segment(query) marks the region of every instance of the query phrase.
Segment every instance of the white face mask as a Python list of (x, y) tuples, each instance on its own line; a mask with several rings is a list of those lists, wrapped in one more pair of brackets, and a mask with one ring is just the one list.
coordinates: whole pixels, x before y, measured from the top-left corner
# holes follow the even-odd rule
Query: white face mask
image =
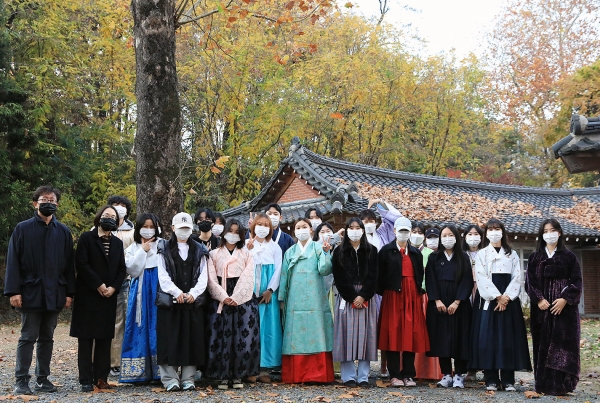
[(191, 236), (192, 232), (192, 228), (184, 227), (180, 228), (178, 228), (174, 230), (174, 232), (178, 240), (185, 241), (187, 241), (190, 236)]
[(431, 249), (437, 249), (439, 244), (439, 238), (437, 237), (426, 238), (426, 246)]
[(114, 206), (113, 206), (117, 212), (120, 219), (122, 219), (126, 216), (127, 212), (127, 210), (125, 207), (118, 205)]
[(310, 229), (306, 228), (301, 228), (303, 229), (296, 229), (295, 232), (295, 237), (300, 241), (305, 241), (309, 239), (310, 237)]
[(256, 225), (254, 229), (255, 235), (259, 238), (265, 238), (269, 235), (270, 231), (270, 228), (265, 226)]
[(319, 233), (319, 239), (321, 242), (328, 241), (332, 237), (333, 233), (329, 232), (325, 232), (327, 233)]
[(424, 239), (424, 235), (415, 233), (411, 233), (410, 238), (410, 242), (415, 246), (419, 246), (423, 243)]
[(364, 224), (365, 228), (365, 232), (368, 234), (372, 234), (375, 233), (376, 229), (376, 223), (366, 223)]
[(478, 246), (481, 242), (481, 236), (479, 235), (467, 235), (466, 238), (466, 242), (469, 246), (474, 247)]
[(236, 233), (227, 233), (224, 237), (227, 243), (232, 244), (236, 244), (241, 240), (239, 235)]
[(348, 233), (348, 237), (351, 241), (356, 242), (360, 240), (363, 234), (363, 230), (361, 229), (350, 229), (346, 232)]
[(442, 245), (447, 249), (451, 249), (455, 246), (456, 242), (456, 238), (453, 236), (449, 237), (443, 237), (441, 241)]
[(316, 231), (317, 227), (322, 223), (322, 220), (320, 219), (310, 219), (313, 230), (314, 231)]
[(224, 227), (224, 225), (218, 224), (214, 224), (212, 228), (212, 233), (216, 236), (218, 236), (222, 234)]
[(549, 245), (554, 245), (558, 243), (559, 236), (560, 236), (558, 232), (554, 231), (555, 232), (544, 233), (543, 236), (544, 241)]
[(278, 215), (268, 215), (269, 219), (270, 218), (272, 225), (274, 229), (278, 226), (280, 220), (280, 216)]
[(497, 243), (501, 241), (502, 237), (502, 230), (488, 230), (486, 234), (487, 239), (492, 243)]
[(154, 237), (156, 232), (155, 229), (145, 228), (141, 228), (139, 232), (140, 232), (140, 236), (145, 239), (150, 239)]
[(396, 237), (397, 241), (402, 242), (406, 242), (409, 240), (410, 234), (408, 231), (396, 231)]

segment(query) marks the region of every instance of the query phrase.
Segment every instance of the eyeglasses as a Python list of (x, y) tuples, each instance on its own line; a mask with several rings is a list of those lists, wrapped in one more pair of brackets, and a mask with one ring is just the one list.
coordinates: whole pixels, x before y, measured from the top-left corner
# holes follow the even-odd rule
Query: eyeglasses
[(43, 197), (38, 199), (38, 203), (46, 203), (57, 204), (57, 200), (53, 199), (50, 199), (44, 198)]

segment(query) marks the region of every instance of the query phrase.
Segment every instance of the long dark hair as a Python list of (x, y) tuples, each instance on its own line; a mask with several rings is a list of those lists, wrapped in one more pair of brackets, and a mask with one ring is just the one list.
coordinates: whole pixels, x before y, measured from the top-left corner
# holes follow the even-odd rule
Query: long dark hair
[(540, 253), (544, 253), (547, 243), (543, 238), (544, 232), (544, 228), (547, 224), (551, 224), (554, 229), (560, 232), (556, 249), (557, 250), (561, 251), (566, 249), (562, 228), (560, 224), (555, 218), (549, 218), (542, 221), (539, 228), (538, 235), (538, 239), (536, 251)]
[(466, 227), (466, 228), (463, 233), (462, 246), (464, 251), (470, 251), (470, 248), (466, 241), (466, 238), (469, 233), (473, 228), (477, 231), (481, 238), (480, 244), (478, 245), (478, 249), (482, 249), (482, 247), (484, 244), (484, 231), (482, 228), (475, 224), (471, 224)]
[(455, 282), (458, 283), (464, 274), (471, 272), (471, 265), (463, 250), (461, 245), (459, 241), (460, 239), (460, 234), (456, 226), (450, 224), (443, 225), (440, 230), (440, 247), (432, 253), (436, 254), (438, 259), (447, 259), (443, 256), (446, 249), (441, 242), (442, 238), (442, 234), (443, 230), (447, 228), (451, 231), (455, 238), (456, 242), (452, 250), (453, 256), (457, 257), (456, 258), (456, 262), (458, 266), (455, 272)]
[[(495, 228), (498, 227), (502, 230), (502, 234), (501, 245), (505, 252), (506, 256), (510, 256), (512, 252), (512, 248), (509, 244), (507, 235), (504, 224), (500, 220), (493, 218), (486, 223), (485, 228), (485, 233), (487, 236), (487, 232), (491, 227)], [(490, 243), (486, 236), (484, 246), (488, 246)]]

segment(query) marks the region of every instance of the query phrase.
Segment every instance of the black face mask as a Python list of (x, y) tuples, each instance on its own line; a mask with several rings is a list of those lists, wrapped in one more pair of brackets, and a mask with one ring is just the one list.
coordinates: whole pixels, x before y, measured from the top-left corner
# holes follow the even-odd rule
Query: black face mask
[(212, 227), (212, 222), (208, 221), (203, 221), (196, 224), (198, 225), (198, 229), (202, 232), (210, 232)]
[(111, 218), (101, 218), (100, 221), (100, 227), (105, 231), (113, 231), (117, 230), (117, 225), (116, 220), (115, 220)]
[(41, 214), (46, 217), (50, 217), (51, 216), (55, 213), (57, 209), (57, 205), (52, 203), (40, 203), (38, 209)]

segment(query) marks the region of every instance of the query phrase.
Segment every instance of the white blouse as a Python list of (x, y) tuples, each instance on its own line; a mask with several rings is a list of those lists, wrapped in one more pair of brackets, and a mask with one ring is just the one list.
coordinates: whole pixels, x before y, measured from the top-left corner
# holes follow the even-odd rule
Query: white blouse
[(489, 306), (489, 302), (502, 295), (492, 281), (492, 274), (511, 274), (511, 281), (503, 294), (514, 300), (519, 296), (523, 282), (523, 275), (519, 258), (515, 250), (507, 257), (502, 247), (498, 253), (492, 245), (488, 245), (487, 247), (479, 251), (475, 259), (475, 277), (477, 285), (481, 298), (486, 300), (484, 310)]
[[(175, 285), (166, 270), (166, 267), (163, 255), (160, 255), (158, 261), (158, 276), (161, 289), (165, 292), (170, 294), (176, 298), (184, 292)], [(206, 256), (202, 256), (200, 264), (200, 268), (201, 272), (197, 282), (189, 292), (195, 299), (203, 293), (206, 289), (208, 281), (208, 273)], [(180, 257), (184, 260), (188, 258), (189, 246), (187, 243), (177, 242)], [(165, 251), (165, 253), (169, 253), (169, 251)]]
[[(260, 242), (257, 240), (254, 241), (254, 246), (250, 251), (253, 257), (254, 263), (256, 267), (255, 272), (255, 295), (259, 296), (261, 285), (262, 265), (266, 265), (273, 264), (275, 269), (267, 288), (272, 290), (274, 292), (278, 289), (280, 281), (282, 261), (283, 257), (281, 247), (271, 239), (270, 241), (266, 241)], [(246, 244), (250, 241), (247, 238)]]

